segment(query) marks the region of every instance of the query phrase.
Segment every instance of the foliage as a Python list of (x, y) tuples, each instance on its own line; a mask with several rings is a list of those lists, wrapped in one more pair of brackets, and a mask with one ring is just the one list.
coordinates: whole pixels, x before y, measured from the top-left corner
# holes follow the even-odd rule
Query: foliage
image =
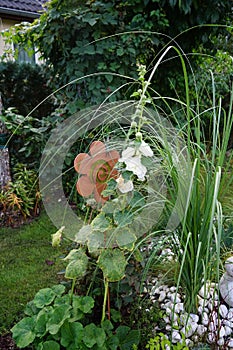
[(44, 349), (49, 348), (60, 349), (60, 346), (70, 350), (78, 348), (89, 349), (130, 350), (133, 344), (139, 344), (139, 332), (131, 330), (126, 326), (119, 326), (114, 332), (112, 323), (108, 321), (103, 322), (99, 327), (92, 322), (93, 315), (94, 299), (89, 296), (82, 296), (66, 294), (64, 285), (55, 285), (54, 287), (41, 289), (27, 306), (25, 310), (26, 317), (21, 320), (12, 328), (13, 336), (17, 344), (21, 349), (32, 343), (36, 349)]
[[(186, 52), (190, 52), (194, 46), (198, 47), (201, 42), (206, 44), (209, 33), (215, 31), (215, 27), (205, 27), (201, 25), (208, 23), (226, 24), (226, 18), (231, 18), (231, 0), (225, 1), (221, 7), (217, 0), (212, 1), (206, 0), (204, 4), (199, 0), (188, 1), (148, 0), (140, 1), (136, 0), (128, 2), (116, 0), (106, 2), (96, 1), (85, 1), (66, 2), (58, 0), (53, 0), (47, 3), (47, 11), (31, 24), (23, 24), (13, 28), (14, 35), (10, 32), (5, 34), (9, 40), (21, 45), (37, 47), (46, 63), (49, 70), (49, 75), (53, 81), (53, 86), (59, 88), (67, 83), (67, 88), (58, 92), (56, 96), (68, 109), (72, 113), (86, 105), (100, 103), (107, 97), (111, 100), (117, 99), (127, 91), (127, 86), (121, 86), (124, 78), (124, 83), (129, 84), (126, 76), (130, 76), (131, 81), (136, 78), (135, 61), (139, 61), (149, 66), (160, 50), (170, 41), (169, 37), (173, 37), (178, 34), (177, 41)], [(162, 91), (169, 90), (164, 77), (164, 73), (170, 71), (172, 76), (177, 69), (177, 61), (174, 57), (162, 66), (160, 72), (156, 77), (155, 86), (159, 85)], [(120, 91), (115, 95), (110, 94), (120, 87)], [(81, 79), (75, 83), (70, 83), (76, 79)], [(194, 30), (186, 30), (193, 26)], [(202, 27), (196, 28), (196, 24)]]
[(146, 349), (153, 350), (164, 350), (168, 349), (173, 350), (180, 350), (182, 349), (187, 350), (190, 349), (186, 346), (184, 338), (181, 342), (180, 342), (176, 344), (172, 344), (168, 337), (163, 334), (164, 333), (159, 333), (159, 334), (149, 340), (146, 346)]
[[(190, 95), (191, 103), (195, 106), (197, 97), (199, 104), (195, 107), (199, 109), (201, 124), (201, 129), (202, 139), (211, 142), (212, 132), (213, 126), (212, 121), (213, 123), (212, 113), (213, 101), (221, 101), (222, 108), (229, 109), (232, 80), (232, 59), (229, 53), (218, 50), (217, 51), (214, 56), (208, 55), (207, 54), (203, 47), (199, 47), (197, 54), (195, 62), (196, 69), (195, 74), (190, 80), (190, 84), (193, 88), (190, 91)], [(221, 133), (224, 126), (222, 120), (219, 124)], [(228, 147), (232, 147), (232, 137), (230, 137)]]
[[(225, 158), (233, 122), (232, 115), (232, 94), (231, 92), (230, 104), (227, 111), (221, 106), (221, 100), (218, 105), (215, 98), (214, 81), (213, 84), (213, 104), (211, 110), (207, 109), (206, 114), (211, 115), (212, 137), (212, 145), (209, 152), (208, 145), (201, 137), (202, 126), (201, 121), (203, 114), (198, 108), (187, 122), (187, 129), (189, 153), (194, 159), (192, 174), (190, 180), (189, 192), (186, 199), (185, 210), (185, 214), (181, 221), (181, 225), (177, 229), (174, 234), (174, 240), (176, 252), (180, 263), (180, 269), (178, 281), (181, 285), (185, 294), (185, 304), (187, 312), (195, 312), (197, 305), (197, 295), (204, 281), (211, 278), (212, 273), (210, 261), (214, 258), (216, 264), (214, 267), (218, 281), (219, 275), (220, 248), (221, 240), (224, 204), (224, 195), (232, 182), (232, 177), (229, 178), (228, 171), (229, 163), (222, 176), (221, 170), (225, 164)], [(192, 142), (192, 126), (195, 130), (195, 140)], [(222, 132), (220, 132), (220, 123), (222, 123)]]
[(37, 170), (39, 166), (40, 157), (45, 144), (50, 132), (55, 125), (63, 119), (63, 112), (59, 109), (55, 110), (50, 116), (39, 119), (35, 117), (31, 116), (25, 117), (21, 115), (13, 108), (9, 107), (0, 116), (0, 121), (4, 123), (9, 134), (8, 139), (6, 146), (9, 146), (11, 166), (14, 168), (19, 163), (24, 163), (29, 167)]
[(32, 115), (40, 119), (49, 115), (54, 109), (52, 100), (48, 99), (39, 106), (36, 106), (50, 95), (51, 91), (47, 85), (47, 81), (44, 75), (44, 69), (42, 65), (35, 65), (24, 63), (19, 63), (11, 61), (0, 62), (0, 90), (4, 108), (14, 107), (21, 115), (25, 116), (33, 111)]
[(1, 221), (8, 225), (13, 224), (14, 220), (17, 215), (22, 215), (24, 219), (32, 214), (36, 215), (39, 213), (40, 199), (41, 201), (40, 195), (37, 174), (32, 170), (28, 170), (23, 164), (19, 164), (15, 169), (14, 177), (14, 181), (9, 183), (5, 187), (1, 188), (0, 195)]

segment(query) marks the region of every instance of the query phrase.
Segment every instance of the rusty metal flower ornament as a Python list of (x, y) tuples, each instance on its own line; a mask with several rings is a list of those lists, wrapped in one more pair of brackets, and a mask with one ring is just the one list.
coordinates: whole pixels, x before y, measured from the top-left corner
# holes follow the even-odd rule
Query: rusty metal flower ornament
[(81, 153), (77, 155), (74, 161), (74, 167), (77, 172), (81, 175), (77, 182), (76, 187), (79, 194), (84, 197), (88, 197), (94, 195), (95, 200), (99, 203), (103, 204), (109, 197), (103, 197), (101, 193), (107, 186), (107, 181), (111, 178), (116, 178), (118, 175), (118, 171), (114, 167), (120, 157), (119, 153), (115, 150), (107, 151), (104, 143), (100, 141), (94, 141), (90, 146), (89, 154), (87, 153)]

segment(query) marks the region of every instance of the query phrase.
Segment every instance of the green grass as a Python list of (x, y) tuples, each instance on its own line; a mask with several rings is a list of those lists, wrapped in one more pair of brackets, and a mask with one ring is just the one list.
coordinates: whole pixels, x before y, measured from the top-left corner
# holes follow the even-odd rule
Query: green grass
[[(21, 227), (16, 229), (8, 228), (1, 228), (0, 231), (0, 333), (9, 330), (12, 325), (22, 316), (24, 308), (27, 302), (31, 300), (39, 289), (50, 286), (59, 282), (61, 278), (58, 273), (63, 270), (65, 265), (61, 259), (65, 252), (65, 247), (55, 248), (51, 247), (51, 234), (55, 233), (56, 229), (44, 212), (40, 217), (29, 224), (26, 224)], [(55, 262), (51, 265), (48, 264), (48, 261)]]

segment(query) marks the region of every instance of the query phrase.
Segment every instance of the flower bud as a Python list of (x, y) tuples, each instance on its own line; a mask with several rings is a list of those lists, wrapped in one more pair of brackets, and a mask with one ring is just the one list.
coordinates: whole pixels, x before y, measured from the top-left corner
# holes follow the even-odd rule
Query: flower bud
[(137, 132), (136, 134), (136, 138), (138, 141), (142, 141), (142, 133), (141, 132)]

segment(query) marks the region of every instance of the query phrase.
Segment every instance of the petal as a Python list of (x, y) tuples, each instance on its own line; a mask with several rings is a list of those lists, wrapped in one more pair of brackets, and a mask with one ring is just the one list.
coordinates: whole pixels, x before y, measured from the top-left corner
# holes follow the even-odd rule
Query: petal
[(125, 162), (128, 158), (133, 157), (135, 153), (135, 149), (132, 147), (128, 147), (128, 148), (122, 151), (122, 156), (119, 160), (119, 162)]
[(95, 186), (94, 185), (91, 181), (89, 177), (84, 175), (80, 177), (76, 184), (76, 188), (78, 192), (81, 196), (86, 197), (90, 196), (93, 192)]
[(93, 160), (88, 154), (87, 157), (84, 158), (80, 164), (79, 171), (80, 174), (86, 175), (90, 176), (91, 170), (93, 166)]
[(144, 181), (145, 179), (145, 177), (144, 177), (147, 171), (146, 167), (141, 163), (141, 159), (138, 155), (137, 157), (132, 157), (127, 159), (127, 161), (125, 161), (126, 166), (126, 170), (131, 171), (137, 176), (139, 180)]
[(127, 193), (133, 190), (134, 186), (133, 187), (133, 182), (130, 180), (129, 180), (125, 182), (123, 177), (122, 176), (121, 174), (120, 177), (115, 181), (118, 183), (117, 187), (120, 191), (122, 193)]
[(94, 141), (90, 146), (90, 152), (91, 156), (92, 156), (99, 154), (103, 154), (101, 153), (105, 154), (106, 153), (105, 144), (103, 142), (99, 141)]
[(80, 170), (80, 166), (83, 160), (87, 158), (88, 156), (89, 158), (89, 155), (85, 153), (79, 153), (76, 157), (74, 161), (74, 167), (75, 169), (79, 174)]
[(144, 155), (145, 156), (151, 157), (153, 156), (153, 152), (149, 145), (144, 141), (142, 141), (140, 146), (139, 149), (140, 153)]

